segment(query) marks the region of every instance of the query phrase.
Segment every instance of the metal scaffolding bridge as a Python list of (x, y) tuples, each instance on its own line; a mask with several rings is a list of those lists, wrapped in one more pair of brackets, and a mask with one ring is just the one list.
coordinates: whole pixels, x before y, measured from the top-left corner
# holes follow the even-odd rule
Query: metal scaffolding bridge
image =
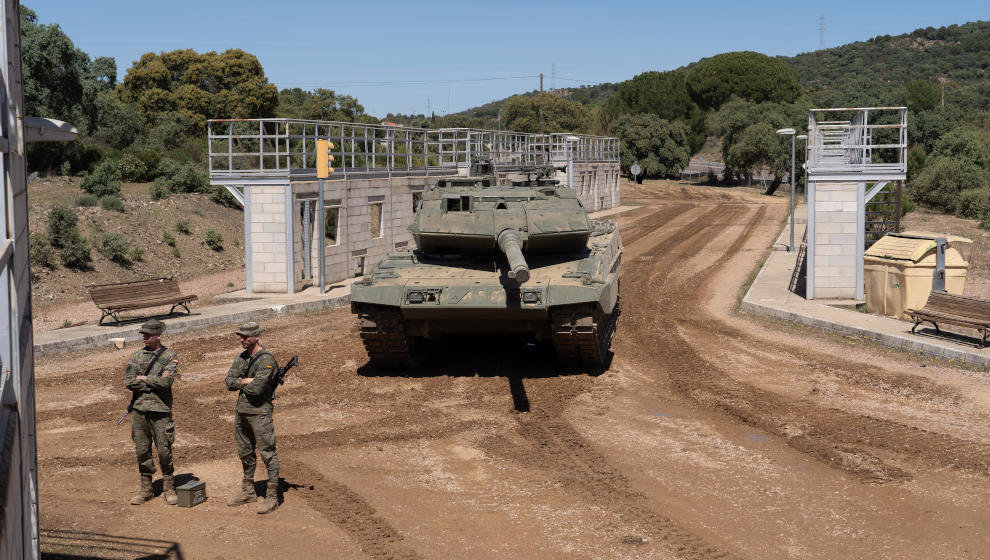
[(216, 119), (208, 121), (209, 168), (211, 181), (216, 184), (254, 184), (313, 179), (316, 175), (316, 140), (323, 139), (333, 142), (335, 177), (361, 176), (371, 177), (423, 175), (448, 175), (468, 166), (475, 156), (489, 157), (499, 168), (507, 170), (523, 166), (572, 162), (619, 162), (619, 138), (574, 134), (539, 134), (462, 128), (428, 129), (368, 124), (287, 119)]

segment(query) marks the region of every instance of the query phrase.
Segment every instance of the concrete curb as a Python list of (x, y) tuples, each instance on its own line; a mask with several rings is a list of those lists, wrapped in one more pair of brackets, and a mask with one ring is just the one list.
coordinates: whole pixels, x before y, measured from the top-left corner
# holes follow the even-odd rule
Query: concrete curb
[[(280, 303), (265, 305), (263, 301), (253, 301), (256, 305), (237, 305), (239, 310), (207, 316), (195, 316), (169, 319), (167, 330), (169, 334), (179, 333), (203, 329), (226, 324), (234, 324), (256, 319), (322, 310), (347, 306), (350, 302), (350, 293), (330, 298), (290, 303)], [(140, 324), (136, 323), (127, 327), (113, 327), (94, 335), (80, 335), (34, 345), (34, 356), (43, 356), (93, 348), (112, 344), (112, 339), (123, 339), (127, 342), (138, 341), (143, 338), (138, 331)]]

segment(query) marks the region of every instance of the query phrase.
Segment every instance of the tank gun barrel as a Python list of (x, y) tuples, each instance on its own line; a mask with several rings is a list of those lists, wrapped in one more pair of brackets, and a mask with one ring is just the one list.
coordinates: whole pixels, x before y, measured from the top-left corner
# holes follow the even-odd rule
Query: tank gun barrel
[(528, 281), (530, 276), (530, 269), (522, 253), (522, 249), (523, 243), (517, 231), (507, 229), (501, 232), (498, 236), (497, 241), (499, 248), (505, 255), (509, 264), (508, 277), (516, 279), (519, 283), (524, 283)]

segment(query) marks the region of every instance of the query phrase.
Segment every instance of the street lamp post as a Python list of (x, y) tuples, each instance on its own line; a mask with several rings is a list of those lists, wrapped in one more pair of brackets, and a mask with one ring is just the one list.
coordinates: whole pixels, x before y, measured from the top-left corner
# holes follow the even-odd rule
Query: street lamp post
[(792, 140), (792, 155), (790, 179), (790, 243), (788, 248), (788, 252), (793, 252), (795, 243), (795, 218), (794, 214), (795, 204), (795, 183), (794, 179), (795, 167), (795, 134), (796, 132), (794, 128), (786, 128), (775, 131), (780, 135), (790, 136)]

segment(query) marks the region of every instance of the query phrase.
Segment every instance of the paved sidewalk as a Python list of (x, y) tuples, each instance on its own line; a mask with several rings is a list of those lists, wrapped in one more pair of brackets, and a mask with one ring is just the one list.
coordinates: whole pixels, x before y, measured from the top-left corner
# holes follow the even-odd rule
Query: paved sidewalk
[[(248, 321), (289, 314), (346, 306), (350, 301), (350, 286), (356, 278), (336, 283), (327, 293), (322, 294), (313, 286), (295, 294), (248, 294), (242, 290), (218, 296), (213, 300), (219, 304), (206, 307), (193, 307), (191, 316), (178, 315), (162, 318), (167, 326), (167, 333), (171, 334), (228, 324), (232, 325)], [(113, 344), (113, 339), (122, 339), (126, 342), (140, 341), (142, 337), (138, 330), (146, 317), (124, 322), (121, 326), (102, 325), (87, 325), (34, 333), (34, 350), (36, 357)], [(94, 306), (94, 314), (99, 311)]]
[[(867, 339), (897, 349), (984, 367), (990, 366), (990, 348), (980, 349), (977, 342), (968, 345), (929, 334), (930, 329), (918, 328), (918, 335), (910, 332), (913, 323), (855, 311), (806, 299), (788, 290), (798, 252), (786, 252), (790, 236), (788, 220), (767, 260), (742, 301), (741, 309), (746, 312), (807, 325), (829, 332)], [(799, 244), (806, 226), (806, 207), (801, 205), (795, 213), (795, 237)]]

